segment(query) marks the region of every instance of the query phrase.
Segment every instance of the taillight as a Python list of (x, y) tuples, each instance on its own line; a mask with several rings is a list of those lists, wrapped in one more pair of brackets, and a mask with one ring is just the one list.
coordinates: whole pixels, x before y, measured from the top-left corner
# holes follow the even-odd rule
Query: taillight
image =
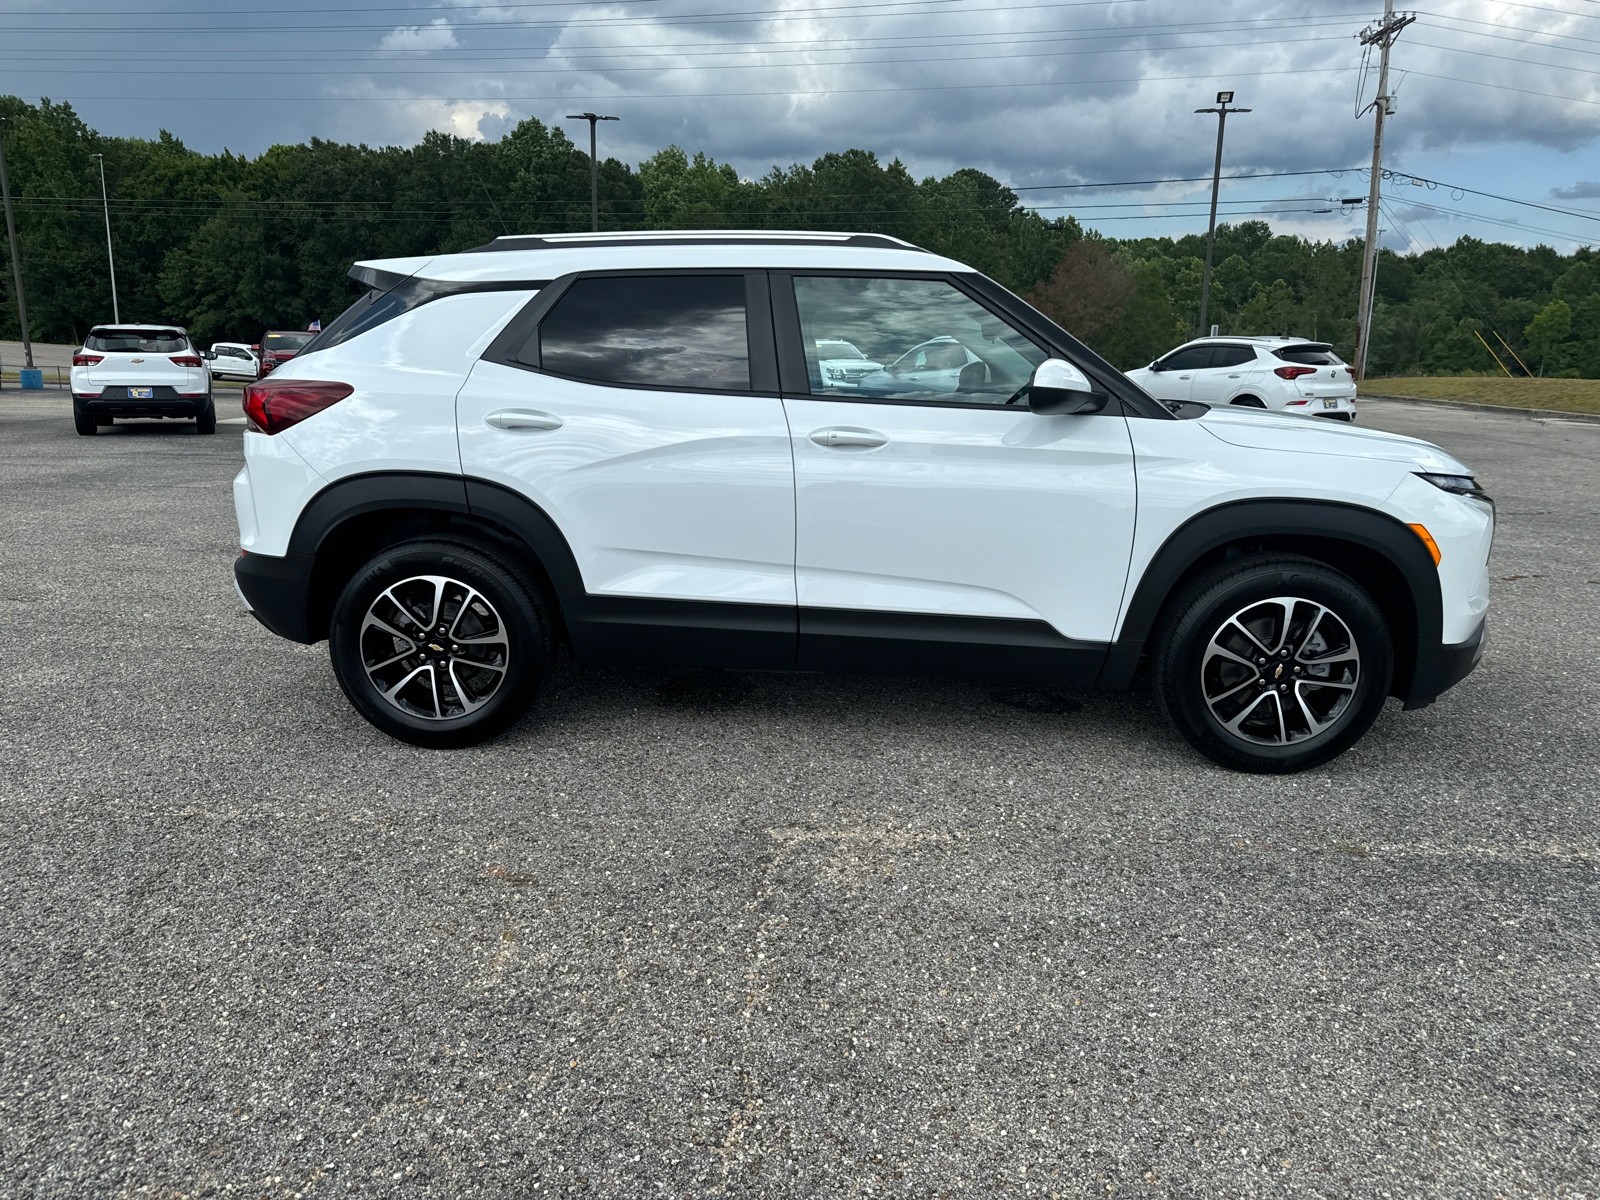
[(84, 353), (79, 353), (73, 355), (72, 362), (72, 366), (91, 366), (99, 363), (103, 360), (104, 356)]
[(1286, 380), (1292, 380), (1302, 376), (1315, 373), (1315, 369), (1308, 366), (1285, 366), (1274, 369), (1274, 374)]
[(195, 368), (202, 366), (203, 361), (200, 357), (192, 355), (184, 355), (182, 356), (171, 356), (170, 361), (179, 366)]
[(294, 380), (247, 384), (244, 389), (243, 409), (250, 429), (271, 435), (282, 431), (351, 395), (355, 388), (347, 383)]

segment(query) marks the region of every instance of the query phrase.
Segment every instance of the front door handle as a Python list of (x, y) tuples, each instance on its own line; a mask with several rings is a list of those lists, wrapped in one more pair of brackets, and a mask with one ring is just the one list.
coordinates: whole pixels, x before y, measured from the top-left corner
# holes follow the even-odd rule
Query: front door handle
[(510, 409), (501, 410), (488, 414), (485, 418), (485, 423), (492, 427), (505, 430), (527, 429), (552, 430), (562, 427), (563, 423), (562, 419), (550, 413), (534, 410)]
[(882, 447), (888, 440), (884, 435), (868, 429), (845, 427), (833, 427), (814, 430), (809, 436), (814, 443), (826, 447), (848, 446), (868, 448)]
[(1187, 380), (1191, 379), (1191, 375), (1185, 374), (1178, 377), (1181, 380)]

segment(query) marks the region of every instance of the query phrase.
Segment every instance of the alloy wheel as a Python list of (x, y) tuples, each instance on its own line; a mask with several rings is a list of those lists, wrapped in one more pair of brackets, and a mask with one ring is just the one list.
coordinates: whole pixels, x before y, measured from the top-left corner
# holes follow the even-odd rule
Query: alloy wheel
[(505, 680), (510, 658), (506, 627), (495, 607), (482, 593), (464, 582), (441, 575), (418, 575), (385, 588), (370, 604), (360, 629), (359, 643), (362, 665), (371, 684), (385, 701), (412, 717), (443, 721), (471, 714), (490, 702)]
[(1276, 597), (1255, 602), (1226, 619), (1207, 642), (1200, 669), (1201, 694), (1211, 714), (1229, 734), (1257, 744), (1279, 746), (1305, 742), (1329, 732), (1351, 705), (1360, 680), (1361, 662), (1359, 648), (1347, 622), (1325, 604), (1300, 597)]

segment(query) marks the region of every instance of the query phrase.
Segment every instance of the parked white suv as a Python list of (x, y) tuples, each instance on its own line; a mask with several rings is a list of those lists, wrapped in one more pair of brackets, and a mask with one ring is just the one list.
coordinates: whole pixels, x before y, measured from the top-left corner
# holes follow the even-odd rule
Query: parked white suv
[[(1417, 709), (1470, 672), (1483, 647), (1493, 509), (1466, 467), (1436, 447), (1407, 437), (1190, 403), (1159, 404), (1042, 314), (964, 265), (876, 235), (699, 233), (506, 237), (467, 253), (357, 264), (351, 274), (372, 289), (272, 376), (245, 387), (245, 466), (234, 483), (242, 549), (235, 571), (240, 594), (267, 628), (301, 643), (328, 638), (333, 668), (351, 703), (382, 731), (423, 746), (467, 745), (504, 729), (524, 710), (561, 643), (580, 661), (1014, 677), (1126, 689), (1144, 662), (1161, 707), (1195, 747), (1219, 762), (1255, 771), (1295, 771), (1337, 755), (1359, 737), (1391, 694)], [(818, 347), (838, 340), (888, 364), (919, 347), (955, 345), (967, 361), (941, 389), (922, 379), (845, 394), (823, 378)]]
[(213, 377), (250, 381), (259, 378), (261, 363), (255, 348), (248, 344), (219, 342), (213, 344), (209, 352), (202, 355), (208, 362)]
[(99, 426), (110, 426), (117, 417), (174, 417), (195, 419), (198, 433), (214, 434), (216, 423), (210, 372), (200, 351), (192, 345), (184, 328), (165, 325), (120, 324), (92, 327), (81, 349), (74, 353), (70, 375), (75, 426), (79, 435), (93, 435)]
[(1228, 404), (1350, 421), (1356, 420), (1354, 371), (1340, 360), (1328, 343), (1281, 337), (1217, 337), (1192, 340), (1145, 367), (1128, 372), (1128, 376), (1155, 398), (1170, 401), (1193, 401), (1213, 405)]

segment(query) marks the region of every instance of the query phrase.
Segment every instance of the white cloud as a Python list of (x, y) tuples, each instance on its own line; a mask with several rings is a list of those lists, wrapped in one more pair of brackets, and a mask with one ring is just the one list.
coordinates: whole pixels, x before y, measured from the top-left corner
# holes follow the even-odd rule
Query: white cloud
[(387, 51), (432, 51), (455, 48), (460, 45), (454, 30), (446, 19), (438, 18), (424, 26), (400, 26), (385, 35), (380, 44), (380, 49)]

